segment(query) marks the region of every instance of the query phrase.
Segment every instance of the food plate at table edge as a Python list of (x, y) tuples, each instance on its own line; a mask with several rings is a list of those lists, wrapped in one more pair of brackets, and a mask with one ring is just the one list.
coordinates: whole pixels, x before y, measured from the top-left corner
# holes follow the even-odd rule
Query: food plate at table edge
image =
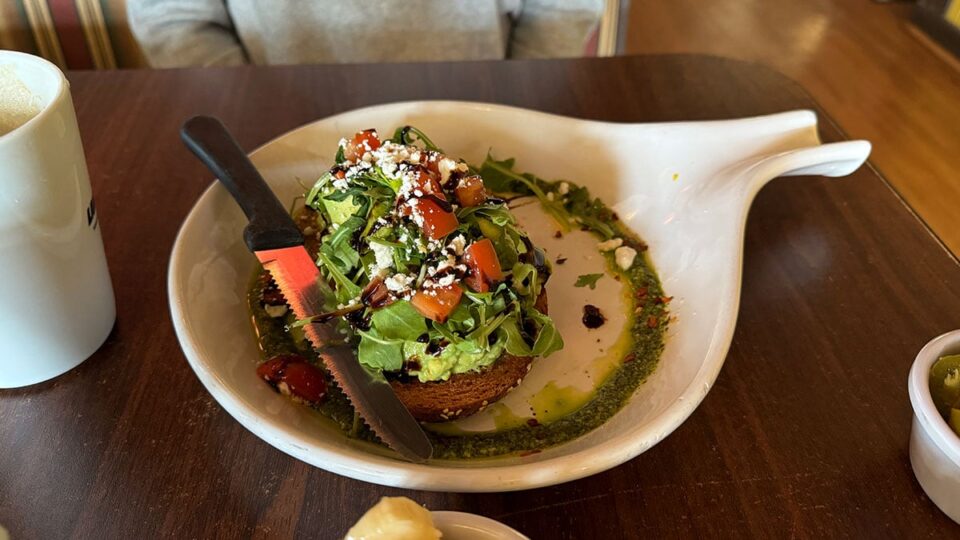
[(869, 154), (869, 142), (855, 141), (819, 146), (814, 113), (805, 110), (734, 121), (660, 124), (618, 124), (580, 120), (497, 105), (455, 102), (412, 102), (368, 107), (314, 122), (275, 139), (251, 154), (255, 163), (282, 200), (303, 193), (296, 180), (309, 184), (332, 163), (337, 142), (344, 134), (371, 127), (387, 130), (407, 123), (419, 127), (451, 154), (479, 164), (490, 149), (498, 158), (515, 157), (518, 168), (545, 178), (569, 179), (586, 185), (646, 241), (665, 290), (676, 299), (670, 308), (675, 317), (659, 367), (609, 422), (576, 440), (530, 455), (413, 465), (352, 442), (267, 390), (248, 368), (256, 363), (256, 342), (242, 334), (250, 327), (243, 308), (243, 291), (254, 266), (239, 240), (242, 217), (217, 186), (206, 191), (183, 224), (170, 262), (169, 287), (174, 324), (188, 360), (213, 397), (248, 429), (285, 452), (333, 472), (377, 483), (430, 490), (501, 491), (555, 484), (599, 472), (634, 457), (666, 436), (694, 410), (716, 377), (731, 338), (738, 303), (743, 227), (752, 196), (771, 178), (782, 175), (823, 174), (840, 177), (855, 170)]

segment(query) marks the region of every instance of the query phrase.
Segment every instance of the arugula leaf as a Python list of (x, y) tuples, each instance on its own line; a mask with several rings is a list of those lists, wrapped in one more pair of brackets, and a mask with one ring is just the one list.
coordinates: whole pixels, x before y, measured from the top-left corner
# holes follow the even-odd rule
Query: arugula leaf
[(424, 145), (428, 150), (441, 151), (439, 147), (432, 142), (422, 131), (415, 127), (407, 125), (399, 127), (395, 131), (391, 141), (399, 144), (412, 145), (418, 140), (422, 141)]
[(401, 369), (404, 361), (403, 348), (404, 341), (385, 339), (372, 327), (368, 332), (360, 331), (359, 334), (361, 338), (358, 347), (358, 358), (361, 363), (372, 368), (388, 371), (396, 371)]
[(533, 194), (538, 198), (545, 211), (552, 215), (564, 232), (568, 232), (570, 228), (571, 216), (560, 202), (552, 200), (547, 197), (540, 184), (547, 184), (535, 176), (527, 174), (521, 175), (513, 171), (515, 159), (511, 158), (503, 161), (496, 161), (489, 153), (480, 169), (480, 174), (486, 186), (493, 192), (509, 192), (521, 194)]
[(602, 273), (595, 274), (588, 274), (580, 275), (574, 285), (576, 287), (583, 287), (588, 286), (591, 290), (595, 289), (597, 281), (605, 275)]
[(333, 248), (326, 244), (318, 252), (318, 261), (327, 271), (336, 284), (336, 297), (338, 301), (342, 303), (358, 297), (361, 292), (360, 287), (347, 278), (336, 264), (331, 258), (330, 251)]
[(562, 349), (564, 345), (562, 337), (556, 327), (554, 322), (551, 318), (535, 309), (531, 309), (526, 313), (527, 317), (532, 319), (539, 326), (536, 339), (531, 352), (533, 356), (541, 356), (546, 357), (558, 350)]
[(326, 240), (325, 245), (329, 244), (335, 247), (351, 238), (356, 231), (363, 227), (366, 223), (365, 219), (358, 216), (351, 216), (339, 226), (339, 228)]
[(323, 197), (326, 200), (340, 202), (356, 195), (363, 195), (363, 189), (356, 187), (352, 187), (344, 190), (336, 190)]
[(305, 197), (305, 204), (317, 210), (321, 210), (322, 204), (318, 201), (322, 190), (332, 178), (332, 174), (327, 170), (315, 183), (314, 186), (310, 189)]
[(541, 285), (536, 267), (531, 264), (525, 263), (518, 263), (513, 266), (511, 274), (511, 282), (515, 290), (521, 294), (530, 298), (535, 299), (540, 295), (541, 289)]
[[(518, 356), (547, 356), (563, 348), (563, 340), (554, 323), (548, 316), (541, 314), (537, 309), (531, 309), (526, 312), (527, 317), (533, 321), (537, 327), (536, 336), (525, 337), (521, 329), (516, 312), (512, 313), (500, 326), (506, 337), (505, 347), (508, 353)], [(533, 341), (532, 346), (528, 341)]]
[(371, 329), (376, 329), (380, 336), (389, 339), (416, 341), (419, 337), (427, 332), (426, 322), (423, 316), (406, 300), (395, 302), (383, 308), (374, 311), (371, 317)]

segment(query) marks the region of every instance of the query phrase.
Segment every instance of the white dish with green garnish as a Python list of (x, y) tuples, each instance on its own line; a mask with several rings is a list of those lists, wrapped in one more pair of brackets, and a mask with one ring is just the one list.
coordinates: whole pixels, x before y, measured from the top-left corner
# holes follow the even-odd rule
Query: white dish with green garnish
[[(414, 102), (371, 107), (320, 120), (279, 137), (251, 154), (253, 161), (281, 200), (292, 201), (310, 191), (336, 162), (340, 138), (371, 127), (388, 137), (398, 126), (415, 125), (449, 156), (463, 159), (494, 191), (508, 185), (500, 180), (526, 171), (537, 192), (508, 204), (520, 228), (553, 264), (545, 287), (549, 294), (549, 318), (522, 329), (524, 344), (514, 339), (513, 350), (541, 349), (521, 383), (498, 402), (470, 416), (427, 425), (439, 457), (425, 464), (408, 464), (346, 424), (342, 415), (319, 413), (274, 393), (254, 372), (263, 357), (251, 329), (246, 295), (257, 264), (241, 243), (244, 218), (219, 184), (208, 189), (188, 216), (175, 243), (168, 283), (174, 324), (188, 361), (216, 400), (248, 429), (288, 454), (333, 472), (376, 483), (429, 490), (504, 491), (556, 484), (605, 470), (632, 458), (667, 436), (696, 408), (717, 376), (732, 336), (738, 304), (743, 230), (748, 207), (757, 191), (772, 177), (787, 174), (848, 175), (866, 159), (870, 144), (860, 141), (819, 146), (815, 114), (805, 111), (725, 122), (632, 125), (584, 121), (502, 106), (453, 102)], [(371, 257), (369, 243), (358, 242), (355, 252), (341, 255), (358, 287), (365, 283), (366, 262), (351, 267), (349, 261)], [(500, 232), (484, 227), (454, 208), (469, 242), (499, 237)], [(470, 328), (439, 327), (432, 321), (422, 339), (460, 343)], [(497, 312), (489, 339), (490, 346), (504, 346), (518, 332), (495, 325), (515, 315)], [(386, 370), (397, 369), (399, 359), (373, 351), (370, 342), (360, 356)], [(404, 377), (447, 377), (454, 363), (438, 362), (427, 375), (419, 362)], [(601, 214), (576, 206), (581, 185), (604, 203)], [(587, 328), (583, 323), (586, 304), (596, 307), (606, 320), (600, 328)], [(381, 334), (376, 338), (405, 352), (412, 336)], [(510, 280), (526, 271), (514, 261), (504, 265), (504, 281), (514, 288), (523, 287)], [(399, 229), (374, 242), (402, 250)], [(520, 300), (522, 311), (515, 316), (539, 318), (528, 300)], [(580, 221), (562, 223), (563, 214), (578, 209)], [(327, 186), (322, 196), (334, 202), (341, 196)], [(462, 298), (482, 302), (468, 284)], [(544, 328), (556, 329), (559, 339), (538, 336)], [(394, 256), (395, 265), (417, 265)], [(320, 234), (329, 242), (336, 227)], [(344, 219), (324, 214), (323, 223)]]
[(910, 441), (910, 458), (912, 467), (921, 486), (933, 502), (954, 521), (960, 523), (960, 350), (960, 329), (942, 335), (930, 341), (918, 354), (909, 374), (908, 386), (909, 396), (914, 413)]

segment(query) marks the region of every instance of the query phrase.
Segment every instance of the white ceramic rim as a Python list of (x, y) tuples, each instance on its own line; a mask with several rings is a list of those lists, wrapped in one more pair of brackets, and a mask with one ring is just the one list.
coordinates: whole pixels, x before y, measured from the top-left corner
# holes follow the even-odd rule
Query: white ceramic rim
[[(739, 308), (742, 279), (743, 251), (738, 251), (736, 261), (736, 284), (726, 301), (731, 303), (733, 315), (718, 322), (719, 329), (708, 349), (704, 363), (678, 398), (659, 415), (644, 425), (641, 432), (654, 435), (638, 438), (636, 430), (626, 432), (583, 451), (528, 463), (471, 468), (416, 464), (381, 455), (356, 451), (346, 452), (335, 444), (307, 442), (293, 432), (285, 432), (264, 419), (254, 407), (229, 391), (223, 381), (205, 365), (199, 352), (194, 346), (195, 338), (185, 322), (184, 309), (177, 300), (175, 270), (180, 264), (181, 238), (196, 216), (190, 212), (177, 233), (168, 267), (168, 292), (172, 322), (185, 356), (201, 382), (219, 404), (242, 425), (264, 441), (297, 459), (311, 463), (316, 460), (304, 457), (311, 452), (320, 453), (323, 462), (338, 474), (376, 484), (430, 491), (489, 492), (515, 491), (555, 485), (576, 480), (606, 471), (630, 460), (662, 441), (685, 421), (705, 398), (709, 390), (718, 376), (731, 345)], [(417, 100), (369, 106), (314, 120), (277, 136), (250, 152), (251, 157), (275, 142), (321, 121), (333, 122), (342, 117), (379, 108), (423, 103), (477, 107), (484, 109), (517, 112), (547, 118), (572, 118), (534, 110), (490, 103), (440, 100)], [(195, 207), (211, 197), (218, 184), (214, 180), (198, 199)], [(743, 212), (736, 230), (742, 231), (745, 227), (748, 212)], [(575, 119), (579, 121), (605, 125), (617, 123)], [(809, 115), (809, 110), (782, 114)]]
[(494, 534), (503, 540), (529, 540), (529, 538), (518, 531), (500, 522), (488, 517), (476, 514), (456, 511), (430, 511), (436, 527), (442, 531), (444, 525), (467, 525), (488, 534)]
[(914, 414), (918, 419), (920, 424), (939, 448), (956, 466), (960, 468), (960, 438), (950, 427), (946, 421), (939, 413), (932, 399), (929, 386), (929, 373), (933, 364), (940, 356), (944, 355), (944, 349), (948, 347), (955, 347), (959, 350), (954, 354), (960, 354), (960, 330), (955, 330), (941, 335), (928, 342), (919, 352), (910, 370), (908, 381), (908, 391)]
[(48, 115), (50, 110), (63, 99), (69, 87), (69, 84), (65, 76), (58, 66), (41, 57), (17, 51), (5, 50), (0, 50), (0, 61), (7, 57), (11, 57), (16, 61), (32, 62), (51, 72), (56, 76), (57, 82), (57, 88), (54, 95), (38, 114), (6, 134), (0, 134), (0, 144), (13, 139), (19, 134), (28, 130), (32, 125), (40, 122), (44, 117)]

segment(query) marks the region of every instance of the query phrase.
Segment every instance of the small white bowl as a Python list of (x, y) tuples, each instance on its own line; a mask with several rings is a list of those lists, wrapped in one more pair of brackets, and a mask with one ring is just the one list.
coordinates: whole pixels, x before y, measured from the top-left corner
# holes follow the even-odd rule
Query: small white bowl
[(921, 486), (933, 502), (955, 522), (960, 523), (960, 439), (941, 416), (934, 405), (929, 388), (929, 375), (931, 367), (938, 358), (952, 354), (960, 354), (960, 329), (942, 335), (929, 342), (918, 354), (909, 375), (908, 389), (911, 403), (914, 411), (909, 452), (913, 470)]
[(432, 511), (431, 513), (436, 527), (443, 533), (443, 538), (453, 540), (530, 540), (526, 536), (504, 524), (490, 518), (475, 514), (452, 511)]

